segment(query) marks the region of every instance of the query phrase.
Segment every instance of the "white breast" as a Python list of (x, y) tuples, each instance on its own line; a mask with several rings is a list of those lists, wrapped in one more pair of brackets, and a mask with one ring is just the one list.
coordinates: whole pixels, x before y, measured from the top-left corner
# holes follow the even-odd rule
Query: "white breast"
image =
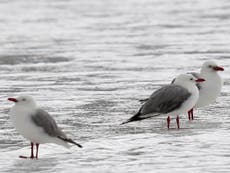
[(185, 114), (194, 107), (199, 97), (199, 93), (198, 89), (195, 85), (191, 85), (187, 87), (187, 88), (191, 94), (191, 96), (183, 103), (179, 109), (172, 112), (169, 114), (176, 116), (181, 114)]
[(206, 81), (202, 83), (201, 84), (201, 88), (199, 92), (199, 98), (197, 102), (195, 107), (197, 108), (209, 105), (210, 104), (215, 102), (217, 98), (221, 91), (223, 81), (222, 80), (218, 74), (214, 75), (210, 75), (202, 76)]
[(35, 143), (45, 143), (50, 142), (50, 137), (44, 133), (44, 130), (40, 127), (36, 126), (32, 121), (31, 116), (33, 114), (34, 110), (31, 110), (25, 109), (21, 107), (14, 106), (10, 111), (10, 117), (12, 121), (14, 126), (19, 133), (24, 137), (29, 140)]

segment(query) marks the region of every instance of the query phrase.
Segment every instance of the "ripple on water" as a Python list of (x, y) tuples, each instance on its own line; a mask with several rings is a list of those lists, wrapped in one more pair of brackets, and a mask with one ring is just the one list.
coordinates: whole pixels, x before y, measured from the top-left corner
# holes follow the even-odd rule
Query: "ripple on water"
[(61, 57), (49, 57), (39, 56), (39, 57), (35, 55), (36, 56), (30, 55), (28, 55), (24, 54), (26, 55), (1, 55), (0, 58), (0, 65), (11, 65), (26, 64), (30, 64), (47, 63), (54, 63), (67, 62), (71, 60), (69, 58)]

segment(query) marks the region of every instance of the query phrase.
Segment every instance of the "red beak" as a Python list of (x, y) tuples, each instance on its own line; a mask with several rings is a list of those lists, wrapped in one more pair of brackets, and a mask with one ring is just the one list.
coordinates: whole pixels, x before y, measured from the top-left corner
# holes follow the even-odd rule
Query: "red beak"
[(224, 68), (219, 66), (216, 66), (212, 68), (216, 71), (224, 71)]
[(196, 78), (198, 79), (194, 81), (199, 82), (204, 82), (206, 80), (202, 78)]
[(14, 98), (8, 98), (9, 101), (18, 102), (18, 100)]

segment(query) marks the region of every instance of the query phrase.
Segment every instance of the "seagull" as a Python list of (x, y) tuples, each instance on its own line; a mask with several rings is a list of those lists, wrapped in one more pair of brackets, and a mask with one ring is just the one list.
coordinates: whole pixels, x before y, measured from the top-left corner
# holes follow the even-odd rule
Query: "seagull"
[[(217, 98), (221, 91), (223, 83), (223, 81), (219, 74), (218, 75), (218, 71), (224, 71), (224, 68), (220, 66), (218, 66), (215, 62), (211, 61), (207, 61), (203, 63), (200, 73), (192, 72), (191, 72), (187, 74), (192, 74), (194, 77), (199, 78), (204, 78), (205, 80), (205, 82), (201, 83), (197, 83), (197, 85), (199, 92), (199, 98), (197, 102), (194, 107), (194, 108), (198, 108), (206, 106), (215, 102)], [(194, 119), (193, 112), (193, 107), (192, 109), (188, 111), (188, 118), (189, 120), (193, 120)], [(139, 101), (143, 103), (145, 102), (149, 99), (143, 99)], [(171, 83), (174, 83), (175, 79), (173, 79)]]
[[(34, 159), (34, 158), (38, 159), (38, 154), (39, 144), (48, 143), (53, 143), (64, 146), (64, 147), (68, 148), (71, 146), (67, 143), (71, 143), (76, 145), (81, 148), (82, 146), (66, 136), (57, 125), (55, 121), (50, 115), (49, 113), (42, 109), (38, 107), (37, 107), (36, 103), (32, 97), (27, 95), (23, 95), (16, 98), (8, 98), (8, 100), (14, 102), (15, 104), (11, 109), (9, 113), (14, 126), (16, 129), (20, 134), (31, 142), (31, 155), (30, 157), (24, 156), (18, 156), (21, 158), (29, 158)], [(36, 153), (34, 156), (34, 144), (36, 147)]]
[(179, 130), (180, 126), (179, 119), (179, 114), (185, 113), (193, 108), (197, 101), (199, 96), (199, 92), (197, 86), (196, 88), (196, 83), (205, 81), (204, 79), (200, 78), (195, 78), (193, 75), (189, 74), (182, 74), (175, 78), (175, 82), (171, 84), (165, 86), (155, 91), (141, 107), (137, 113), (132, 117), (126, 121), (121, 124), (123, 124), (130, 123), (128, 122), (138, 121), (149, 118), (157, 116), (164, 114), (167, 116), (167, 126), (169, 130), (170, 122), (170, 115), (175, 116), (176, 116), (177, 127)]
[[(204, 78), (206, 81), (197, 85), (197, 86), (199, 90), (199, 98), (197, 102), (194, 107), (194, 108), (198, 108), (206, 106), (215, 102), (217, 98), (221, 91), (223, 83), (223, 81), (219, 74), (218, 75), (218, 71), (224, 71), (224, 68), (220, 66), (218, 66), (215, 62), (211, 61), (207, 61), (203, 63), (200, 73), (191, 72), (193, 73), (191, 73), (194, 77), (199, 78)], [(188, 116), (189, 120), (194, 119), (193, 112), (193, 107), (192, 109), (188, 111)]]

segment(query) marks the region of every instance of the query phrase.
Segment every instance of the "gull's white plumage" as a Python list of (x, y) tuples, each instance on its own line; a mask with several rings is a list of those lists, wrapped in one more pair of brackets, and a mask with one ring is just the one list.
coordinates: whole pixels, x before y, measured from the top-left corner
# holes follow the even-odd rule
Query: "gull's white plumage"
[[(78, 147), (82, 147), (82, 146), (66, 136), (57, 125), (55, 121), (49, 114), (49, 113), (38, 107), (32, 97), (28, 96), (21, 96), (17, 98), (8, 98), (9, 101), (11, 101), (15, 102), (15, 104), (11, 109), (9, 114), (14, 126), (16, 129), (20, 134), (31, 142), (31, 154), (30, 158), (38, 158), (38, 149), (40, 144), (47, 143), (55, 143), (59, 145), (61, 145), (68, 148), (70, 147), (68, 143), (71, 143), (78, 146)], [(36, 156), (34, 156), (33, 149), (35, 144), (36, 146)], [(24, 156), (20, 156), (20, 158), (29, 158), (25, 156)]]
[(199, 97), (199, 93), (198, 89), (195, 84), (195, 79), (193, 79), (192, 83), (191, 81), (184, 79), (190, 77), (186, 75), (183, 79), (182, 77), (182, 79), (177, 77), (175, 80), (175, 84), (178, 85), (182, 86), (182, 87), (186, 88), (191, 95), (181, 106), (180, 109), (174, 111), (167, 115), (174, 115), (174, 116), (182, 114), (187, 113), (187, 111), (193, 107), (196, 103)]
[[(205, 82), (202, 83), (197, 85), (197, 86), (199, 89), (199, 97), (195, 105), (192, 109), (188, 111), (188, 118), (193, 120), (194, 119), (193, 114), (193, 108), (198, 108), (206, 106), (215, 102), (217, 98), (221, 91), (223, 83), (223, 81), (219, 74), (218, 75), (218, 71), (224, 71), (224, 68), (217, 65), (215, 62), (211, 61), (207, 61), (203, 63), (200, 73), (196, 73), (194, 72), (190, 73), (195, 77), (197, 78), (201, 78), (205, 79)], [(175, 78), (172, 82), (173, 83), (175, 82)]]
[(33, 99), (29, 96), (21, 96), (17, 99), (19, 100), (26, 97), (30, 101), (25, 104), (23, 102), (20, 104), (15, 104), (11, 109), (9, 114), (14, 126), (19, 133), (24, 137), (34, 143), (40, 143), (38, 144), (49, 143), (55, 143), (63, 146), (69, 148), (69, 144), (55, 137), (52, 137), (47, 134), (42, 127), (37, 126), (32, 120), (31, 116), (35, 113), (38, 108), (36, 104)]
[[(223, 81), (219, 74), (218, 75), (218, 70), (213, 70), (213, 67), (218, 67), (216, 63), (212, 61), (206, 61), (202, 66), (200, 73), (194, 73), (194, 75), (205, 79), (205, 82), (201, 83), (200, 86), (199, 94), (199, 98), (195, 106), (195, 108), (203, 107), (213, 103), (215, 102), (221, 91), (223, 83)], [(221, 69), (220, 66), (219, 69)], [(220, 70), (223, 71), (223, 70), (224, 69)]]

